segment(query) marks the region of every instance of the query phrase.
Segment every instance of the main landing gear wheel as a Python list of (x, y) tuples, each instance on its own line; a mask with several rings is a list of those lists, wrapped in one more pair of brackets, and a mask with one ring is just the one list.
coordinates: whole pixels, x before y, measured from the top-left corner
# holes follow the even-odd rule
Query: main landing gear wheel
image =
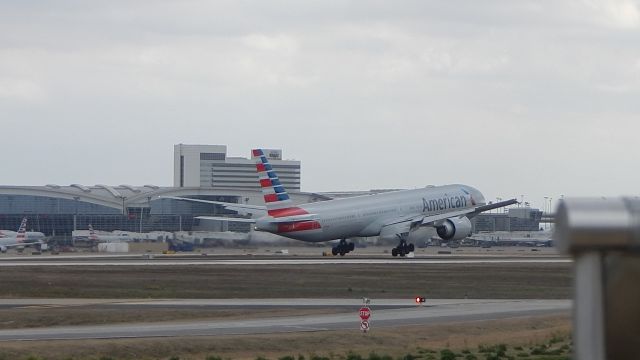
[(400, 244), (396, 247), (392, 249), (392, 256), (396, 257), (397, 256), (403, 257), (408, 254), (415, 251), (415, 249), (414, 244), (410, 243), (407, 243), (406, 240), (401, 238), (400, 240)]
[(345, 254), (350, 252), (354, 250), (355, 248), (355, 244), (353, 243), (347, 243), (345, 239), (341, 239), (339, 244), (332, 248), (332, 254), (335, 256), (339, 254), (340, 256), (344, 256)]

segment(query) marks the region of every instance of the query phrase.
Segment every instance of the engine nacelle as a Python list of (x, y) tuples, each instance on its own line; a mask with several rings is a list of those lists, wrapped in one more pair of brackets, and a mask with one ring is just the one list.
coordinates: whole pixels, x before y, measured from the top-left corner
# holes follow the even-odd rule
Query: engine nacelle
[(0, 246), (0, 252), (5, 253), (7, 252), (7, 247), (5, 246)]
[(461, 240), (471, 235), (472, 231), (472, 226), (470, 220), (466, 217), (459, 218), (451, 218), (444, 221), (442, 225), (436, 227), (437, 235), (444, 240)]

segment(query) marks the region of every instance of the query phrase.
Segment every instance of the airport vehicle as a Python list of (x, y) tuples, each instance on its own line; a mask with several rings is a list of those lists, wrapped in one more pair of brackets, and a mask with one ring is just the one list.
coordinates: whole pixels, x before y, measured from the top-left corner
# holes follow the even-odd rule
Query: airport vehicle
[[(19, 251), (23, 251), (25, 247), (33, 246), (37, 247), (41, 250), (47, 250), (47, 245), (44, 241), (44, 234), (37, 232), (26, 232), (27, 223), (27, 219), (25, 216), (22, 220), (17, 232), (14, 234), (7, 234), (3, 232), (4, 237), (0, 238), (0, 252), (6, 253), (9, 248), (15, 248)], [(26, 235), (30, 233), (34, 234), (34, 238), (30, 238)]]
[(439, 237), (445, 240), (460, 240), (470, 235), (472, 228), (470, 218), (482, 212), (518, 203), (516, 199), (490, 204), (486, 204), (481, 192), (470, 186), (457, 184), (409, 190), (402, 190), (384, 193), (295, 205), (282, 185), (262, 149), (253, 149), (252, 154), (255, 160), (259, 183), (261, 187), (266, 206), (243, 204), (234, 204), (208, 200), (173, 197), (168, 198), (221, 205), (229, 210), (252, 214), (255, 218), (247, 219), (202, 216), (197, 218), (215, 220), (249, 222), (255, 224), (255, 230), (268, 232), (298, 240), (310, 242), (319, 242), (339, 239), (341, 241), (332, 250), (333, 255), (343, 255), (354, 250), (354, 243), (346, 241), (350, 238), (357, 237), (378, 236), (383, 239), (398, 239), (399, 245), (391, 250), (393, 256), (404, 256), (414, 251), (414, 245), (407, 242), (409, 233), (423, 226), (434, 227)]
[(93, 228), (91, 224), (88, 225), (89, 231), (89, 240), (93, 242), (120, 242), (131, 241), (132, 239), (127, 233), (116, 235), (105, 235), (97, 234)]

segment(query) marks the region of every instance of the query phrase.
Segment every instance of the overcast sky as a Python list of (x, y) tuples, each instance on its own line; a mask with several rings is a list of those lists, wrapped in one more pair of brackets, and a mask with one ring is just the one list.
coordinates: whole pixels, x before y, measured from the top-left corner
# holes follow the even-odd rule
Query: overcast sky
[(173, 144), (227, 144), (230, 156), (248, 156), (252, 147), (283, 148), (284, 157), (302, 161), (302, 184), (305, 191), (363, 190), (377, 188), (415, 188), (430, 184), (464, 183), (480, 188), (488, 199), (525, 196), (533, 205), (542, 206), (544, 196), (640, 194), (640, 1), (623, 0), (525, 1), (112, 1), (0, 1), (0, 121), (2, 132), (0, 185), (85, 184), (173, 185)]

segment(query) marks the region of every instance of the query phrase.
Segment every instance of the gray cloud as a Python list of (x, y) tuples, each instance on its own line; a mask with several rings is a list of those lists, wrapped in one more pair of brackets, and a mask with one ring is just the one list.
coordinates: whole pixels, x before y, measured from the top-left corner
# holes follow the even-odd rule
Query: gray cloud
[(458, 181), (478, 186), (489, 198), (524, 194), (536, 204), (545, 196), (637, 194), (639, 152), (633, 148), (639, 130), (640, 50), (637, 44), (640, 21), (638, 1), (518, 1), (448, 2), (426, 1), (324, 1), (313, 2), (281, 1), (169, 1), (88, 3), (84, 2), (0, 2), (0, 102), (3, 130), (3, 174), (0, 180), (4, 184), (85, 183), (171, 184), (173, 143), (228, 144), (232, 155), (246, 156), (253, 146), (282, 147), (286, 157), (303, 160), (303, 188), (309, 191), (412, 187)]

